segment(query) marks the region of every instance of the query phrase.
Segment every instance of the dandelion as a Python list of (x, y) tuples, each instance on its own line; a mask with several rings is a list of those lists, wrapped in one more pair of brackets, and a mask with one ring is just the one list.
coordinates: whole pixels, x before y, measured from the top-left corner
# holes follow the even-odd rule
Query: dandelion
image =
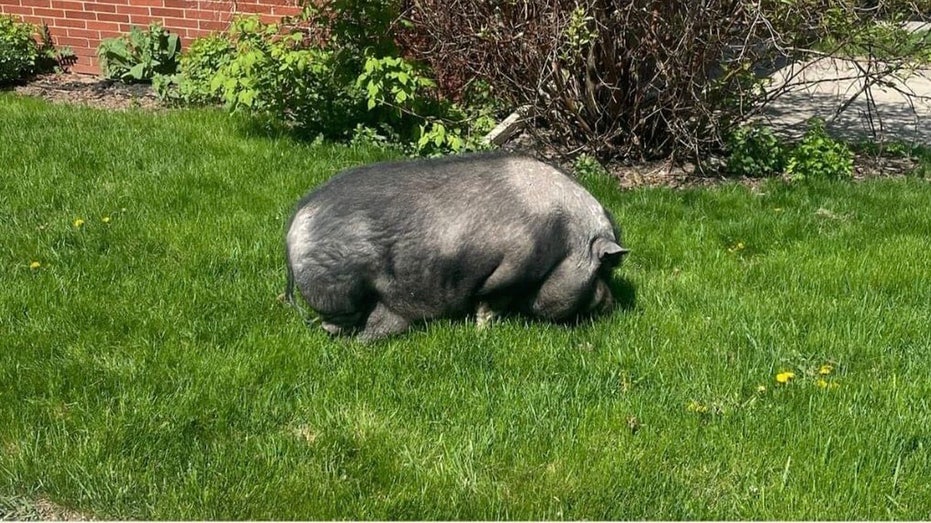
[(828, 375), (832, 373), (834, 369), (833, 365), (829, 364), (824, 364), (819, 368), (818, 373), (819, 375), (824, 376)]
[(38, 261), (32, 261), (29, 266), (30, 269), (32, 270), (36, 270), (40, 268), (41, 268), (42, 264)]
[(760, 385), (757, 386), (756, 391), (761, 394), (766, 392), (767, 389), (765, 385), (760, 384)]
[(85, 224), (84, 220), (80, 218), (76, 218), (73, 223), (73, 227), (80, 229)]
[(708, 412), (708, 407), (698, 402), (693, 400), (686, 407), (688, 411), (703, 414)]
[(836, 382), (830, 382), (822, 378), (817, 380), (816, 384), (819, 388), (826, 389), (833, 389), (839, 386)]
[(745, 249), (745, 244), (742, 242), (737, 242), (735, 245), (728, 249), (728, 251), (733, 253), (734, 252), (741, 251)]
[(101, 221), (105, 224), (109, 224), (111, 220), (110, 216), (103, 216), (101, 219)]
[(785, 384), (795, 377), (795, 373), (790, 371), (785, 371), (787, 372), (782, 372), (777, 374), (775, 378), (777, 382), (781, 384)]

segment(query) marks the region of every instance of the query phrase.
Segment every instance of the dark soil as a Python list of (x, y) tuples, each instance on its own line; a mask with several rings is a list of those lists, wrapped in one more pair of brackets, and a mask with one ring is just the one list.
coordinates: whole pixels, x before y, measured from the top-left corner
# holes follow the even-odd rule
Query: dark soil
[(163, 106), (149, 84), (128, 84), (92, 76), (72, 74), (50, 74), (38, 76), (23, 85), (16, 86), (13, 90), (18, 93), (42, 98), (54, 102), (77, 104), (108, 109), (122, 109), (133, 108), (156, 109)]

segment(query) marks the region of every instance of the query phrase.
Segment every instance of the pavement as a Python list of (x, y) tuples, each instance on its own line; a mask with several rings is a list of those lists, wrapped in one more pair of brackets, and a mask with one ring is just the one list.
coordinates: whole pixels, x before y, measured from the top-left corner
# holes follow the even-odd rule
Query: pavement
[[(796, 137), (803, 133), (810, 118), (820, 116), (828, 122), (827, 129), (835, 137), (853, 140), (898, 140), (906, 142), (931, 144), (931, 68), (904, 72), (889, 78), (889, 85), (871, 85), (870, 93), (877, 108), (871, 116), (868, 110), (868, 95), (863, 92), (864, 78), (857, 66), (866, 68), (867, 64), (835, 59), (819, 59), (806, 62), (790, 64), (772, 75), (772, 87), (790, 85), (789, 91), (770, 103), (764, 115), (772, 127), (787, 136)], [(836, 112), (846, 104), (848, 104), (840, 114)]]
[[(772, 74), (772, 88), (789, 84), (790, 91), (770, 103), (764, 116), (776, 131), (788, 137), (797, 137), (804, 133), (809, 119), (816, 116), (824, 117), (829, 132), (836, 137), (851, 140), (897, 140), (909, 143), (931, 144), (931, 67), (901, 72), (892, 77), (887, 77), (888, 85), (872, 84), (868, 93), (864, 92), (864, 76), (861, 69), (868, 67), (867, 63), (827, 58), (821, 58), (804, 62), (790, 63)], [(920, 22), (907, 22), (903, 27), (911, 31), (931, 30), (931, 24)], [(876, 110), (871, 113), (868, 109), (869, 95), (874, 100)]]

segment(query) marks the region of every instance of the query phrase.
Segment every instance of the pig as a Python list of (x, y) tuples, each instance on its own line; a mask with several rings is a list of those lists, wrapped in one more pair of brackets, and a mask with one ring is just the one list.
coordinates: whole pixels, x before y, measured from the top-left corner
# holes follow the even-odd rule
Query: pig
[(284, 297), (293, 304), (295, 284), (303, 300), (319, 315), (323, 329), (332, 334), (355, 335), (365, 342), (405, 332), (413, 324), (436, 318), (475, 316), (480, 329), (502, 314), (516, 313), (555, 322), (568, 322), (607, 311), (614, 303), (608, 283), (613, 270), (629, 251), (621, 245), (615, 220), (592, 195), (559, 168), (525, 155), (505, 153), (480, 153), (440, 158), (379, 163), (345, 170), (306, 195), (299, 201), (286, 229), (287, 281)]

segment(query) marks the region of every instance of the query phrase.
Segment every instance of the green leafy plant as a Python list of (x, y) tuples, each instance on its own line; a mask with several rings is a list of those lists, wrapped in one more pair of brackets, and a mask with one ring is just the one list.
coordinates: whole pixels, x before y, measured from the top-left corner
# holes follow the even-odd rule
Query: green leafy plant
[(364, 112), (364, 101), (359, 94), (348, 89), (346, 83), (340, 79), (338, 65), (331, 50), (305, 45), (304, 34), (297, 28), (283, 29), (277, 24), (266, 24), (257, 17), (247, 17), (235, 20), (229, 32), (229, 38), (234, 50), (231, 60), (222, 64), (211, 80), (209, 90), (218, 93), (230, 108), (269, 116), (288, 126), (309, 134), (345, 138), (361, 119), (360, 115)]
[(593, 156), (584, 152), (576, 158), (573, 165), (573, 169), (577, 177), (581, 179), (604, 176), (608, 174), (608, 173), (604, 166)]
[(171, 78), (171, 84), (159, 92), (160, 96), (189, 104), (204, 104), (219, 103), (223, 101), (221, 93), (212, 84), (214, 78), (220, 70), (232, 61), (236, 49), (227, 32), (203, 36), (193, 40), (189, 46), (181, 55), (179, 61), (179, 72)]
[(727, 156), (726, 169), (728, 174), (736, 176), (759, 177), (771, 176), (781, 173), (785, 167), (785, 150), (780, 141), (769, 127), (753, 125), (736, 128), (727, 141)]
[(172, 34), (157, 23), (152, 23), (146, 31), (138, 27), (132, 27), (129, 33), (116, 38), (103, 40), (99, 46), (97, 52), (103, 73), (107, 78), (130, 82), (150, 82), (158, 75), (170, 76), (177, 72), (179, 55), (181, 50), (179, 35)]
[[(343, 25), (357, 31), (356, 25), (335, 22), (327, 31), (321, 31), (321, 18), (283, 24), (266, 24), (256, 17), (235, 19), (228, 34), (211, 44), (200, 56), (218, 69), (203, 92), (219, 95), (232, 110), (252, 112), (306, 135), (342, 140), (376, 137), (402, 145), (412, 154), (425, 155), (480, 148), (480, 141), (472, 129), (484, 129), (491, 120), (484, 114), (474, 118), (453, 103), (438, 96), (435, 82), (425, 67), (398, 56), (376, 54), (380, 44), (369, 42), (354, 32), (343, 36), (339, 31)], [(185, 68), (181, 76), (182, 93), (186, 77), (195, 77)], [(201, 78), (191, 85), (206, 85)]]
[(39, 52), (38, 45), (32, 36), (37, 31), (33, 25), (20, 21), (12, 16), (0, 14), (0, 84), (12, 83), (33, 72)]
[(394, 129), (403, 141), (413, 143), (415, 154), (428, 155), (446, 151), (460, 152), (466, 147), (466, 130), (463, 124), (464, 116), (454, 105), (439, 100), (436, 96), (436, 83), (426, 75), (423, 67), (399, 57), (377, 57), (369, 56), (365, 62), (362, 73), (355, 79), (354, 88), (364, 92), (369, 117), (375, 119), (380, 126)]
[(182, 56), (180, 62), (180, 76), (179, 89), (183, 98), (190, 102), (220, 101), (219, 94), (211, 88), (211, 83), (217, 72), (233, 60), (235, 48), (229, 38), (221, 33), (200, 38), (194, 41), (186, 52)]
[(790, 153), (786, 168), (786, 173), (789, 178), (795, 180), (800, 180), (812, 178), (843, 179), (852, 177), (853, 169), (853, 154), (847, 145), (830, 137), (826, 132), (824, 120), (817, 118), (810, 121), (810, 127), (799, 143)]

